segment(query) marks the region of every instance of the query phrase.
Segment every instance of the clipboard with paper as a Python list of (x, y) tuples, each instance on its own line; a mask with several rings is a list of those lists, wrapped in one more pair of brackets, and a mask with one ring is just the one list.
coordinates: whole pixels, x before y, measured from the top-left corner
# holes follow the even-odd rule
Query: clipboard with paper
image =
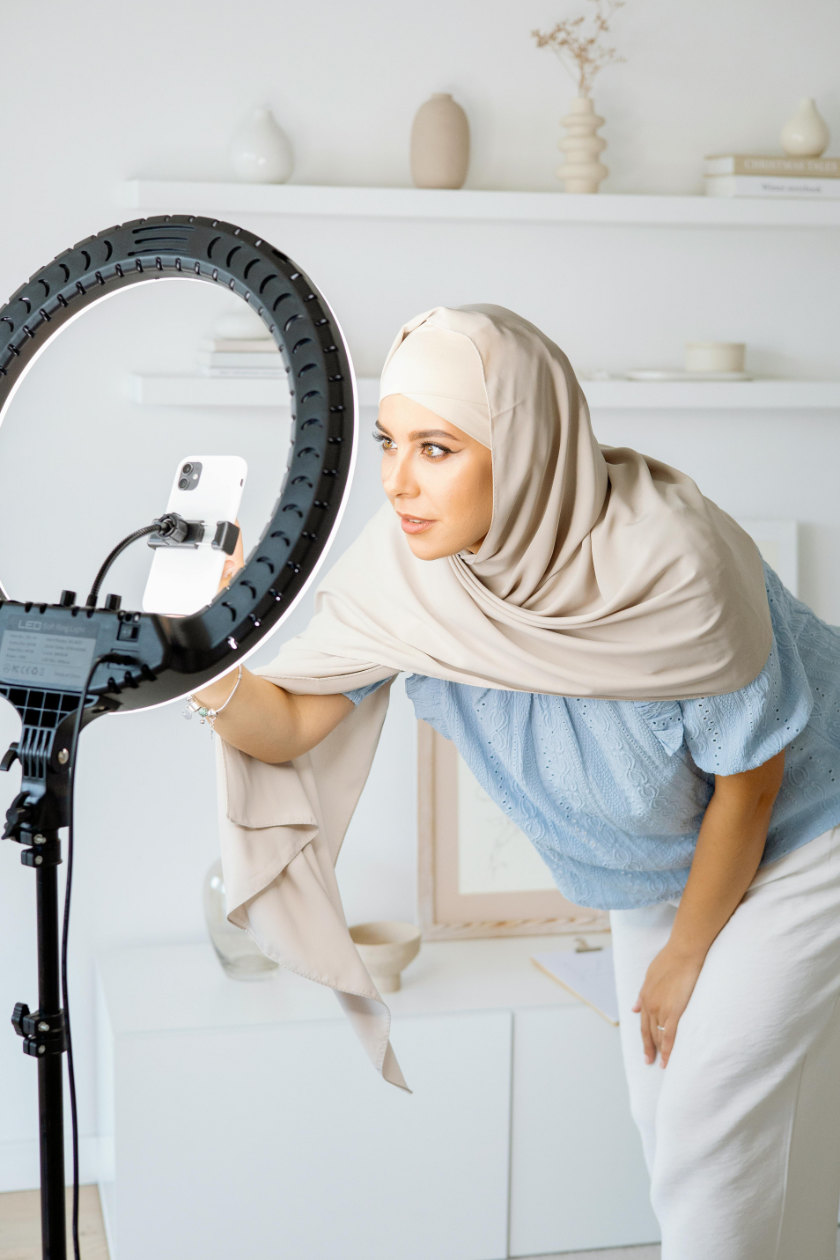
[(579, 951), (561, 950), (544, 951), (531, 956), (531, 961), (548, 976), (594, 1010), (609, 1023), (615, 1026), (619, 1025), (619, 1014), (612, 949), (612, 945), (602, 948)]

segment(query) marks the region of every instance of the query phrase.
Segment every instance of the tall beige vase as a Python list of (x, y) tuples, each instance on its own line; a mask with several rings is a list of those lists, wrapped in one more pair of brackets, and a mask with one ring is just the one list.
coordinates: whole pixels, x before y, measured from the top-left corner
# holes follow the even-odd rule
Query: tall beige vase
[(457, 189), (462, 186), (466, 178), (469, 161), (470, 138), (467, 115), (449, 93), (434, 93), (419, 109), (412, 123), (410, 143), (410, 165), (412, 180), (416, 187)]
[(606, 146), (606, 141), (596, 134), (598, 128), (604, 123), (605, 119), (595, 113), (592, 101), (588, 96), (578, 96), (571, 101), (571, 112), (561, 120), (566, 130), (564, 138), (559, 141), (557, 147), (564, 153), (566, 160), (556, 173), (564, 182), (564, 190), (569, 193), (596, 193), (600, 184), (609, 173), (609, 169), (597, 159)]

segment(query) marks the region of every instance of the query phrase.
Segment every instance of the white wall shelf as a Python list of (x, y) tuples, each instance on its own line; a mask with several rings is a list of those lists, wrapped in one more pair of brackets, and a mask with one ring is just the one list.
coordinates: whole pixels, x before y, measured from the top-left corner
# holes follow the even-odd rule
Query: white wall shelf
[(551, 222), (573, 225), (620, 225), (690, 227), (840, 228), (840, 199), (796, 198), (718, 198), (701, 195), (570, 194), (560, 191), (419, 189), (412, 187), (365, 187), (130, 179), (116, 186), (116, 204), (150, 214), (168, 213), (219, 216), (241, 213), (273, 215), (456, 220), (503, 220), (526, 223)]
[[(615, 380), (606, 381), (581, 379), (584, 392), (592, 410), (641, 409), (648, 411), (739, 409), (788, 410), (840, 409), (840, 380), (789, 380), (771, 379), (737, 382), (647, 382)], [(285, 379), (214, 378), (195, 375), (160, 375), (132, 374), (127, 381), (128, 396), (138, 404), (163, 406), (194, 406), (277, 407), (287, 402)], [(376, 407), (378, 402), (378, 378), (358, 378), (359, 399), (361, 407)]]
[[(289, 397), (285, 374), (275, 379), (235, 378), (216, 378), (199, 375), (158, 375), (132, 374), (127, 379), (126, 387), (128, 396), (134, 402), (145, 405), (168, 406), (201, 406), (269, 407), (288, 406)], [(377, 407), (379, 380), (375, 378), (358, 378), (357, 383), (361, 407)]]

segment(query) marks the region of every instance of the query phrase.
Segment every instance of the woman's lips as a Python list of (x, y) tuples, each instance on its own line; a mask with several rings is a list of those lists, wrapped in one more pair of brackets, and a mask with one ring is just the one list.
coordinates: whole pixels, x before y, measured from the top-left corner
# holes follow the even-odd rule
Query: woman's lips
[(435, 521), (418, 518), (400, 514), (402, 531), (409, 534), (418, 534), (425, 531), (433, 525)]

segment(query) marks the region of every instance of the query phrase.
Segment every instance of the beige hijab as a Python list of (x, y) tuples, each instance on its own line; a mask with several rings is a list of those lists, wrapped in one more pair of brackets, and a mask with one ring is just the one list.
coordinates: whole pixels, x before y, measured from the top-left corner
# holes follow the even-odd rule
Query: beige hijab
[[(761, 671), (771, 648), (772, 634), (761, 560), (753, 540), (682, 472), (631, 449), (600, 446), (592, 433), (586, 400), (566, 355), (536, 327), (503, 306), (473, 305), (429, 310), (403, 325), (386, 358), (379, 397), (397, 392), (420, 403), (492, 449), (494, 497), (491, 527), (479, 550), (426, 562), (413, 556), (390, 503), (381, 508), (319, 586), (313, 618), (305, 632), (288, 642), (272, 663), (255, 671), (295, 693), (340, 693), (406, 671), (469, 684), (577, 697), (646, 700), (690, 698), (741, 689)], [(388, 704), (387, 685), (365, 699), (319, 746), (285, 766), (266, 765), (218, 740), (222, 853), (230, 921), (249, 931), (265, 954), (336, 991), (374, 1064), (386, 1079), (407, 1089), (389, 1041), (390, 1015), (349, 937), (334, 872), (342, 839), (370, 767)]]

